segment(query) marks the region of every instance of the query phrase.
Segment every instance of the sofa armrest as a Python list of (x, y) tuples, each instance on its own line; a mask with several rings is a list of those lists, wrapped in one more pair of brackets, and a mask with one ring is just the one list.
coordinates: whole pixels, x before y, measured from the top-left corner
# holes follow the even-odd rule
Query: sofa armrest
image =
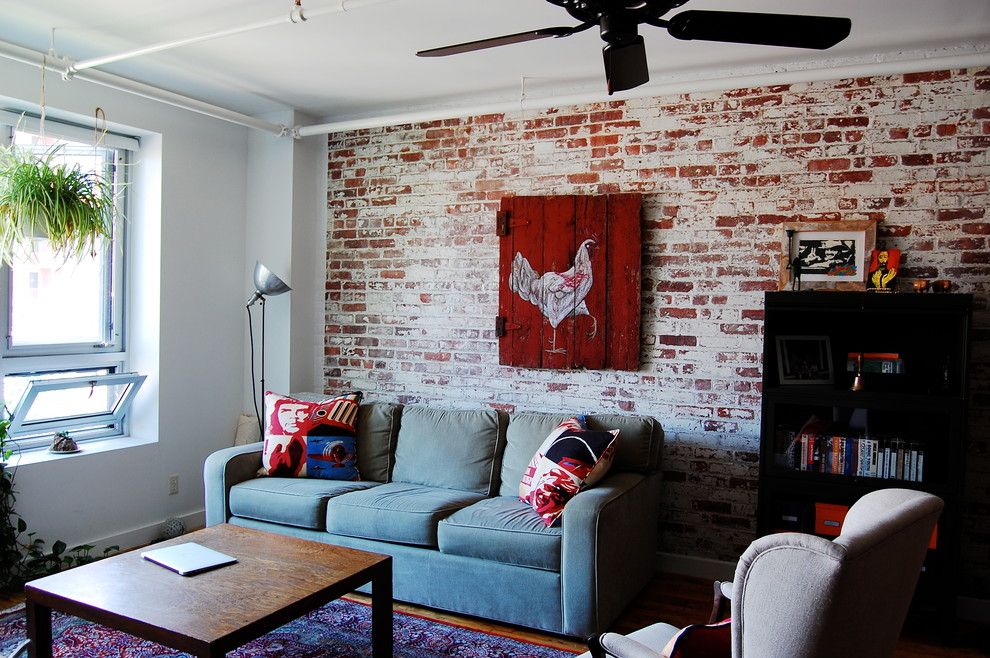
[(623, 472), (609, 476), (596, 486), (577, 494), (565, 507), (562, 519), (562, 548), (561, 571), (565, 634), (588, 636), (602, 630), (617, 617), (639, 590), (646, 585), (655, 572), (659, 514), (660, 476)]
[(232, 486), (255, 477), (261, 465), (263, 441), (251, 444), (227, 448), (213, 453), (207, 457), (204, 467), (204, 476), (206, 519), (206, 525), (210, 526), (227, 522), (230, 515), (229, 506), (229, 493)]

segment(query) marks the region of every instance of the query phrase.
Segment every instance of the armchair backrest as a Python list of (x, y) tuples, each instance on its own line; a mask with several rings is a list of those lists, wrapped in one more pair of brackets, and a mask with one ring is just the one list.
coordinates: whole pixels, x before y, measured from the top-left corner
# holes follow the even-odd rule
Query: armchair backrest
[(889, 656), (897, 642), (922, 566), (933, 529), (944, 504), (941, 499), (927, 493), (901, 489), (884, 489), (865, 495), (850, 508), (839, 536), (833, 541), (807, 534), (783, 533), (762, 537), (752, 543), (737, 563), (732, 596), (732, 658), (808, 658), (846, 656), (869, 658)]

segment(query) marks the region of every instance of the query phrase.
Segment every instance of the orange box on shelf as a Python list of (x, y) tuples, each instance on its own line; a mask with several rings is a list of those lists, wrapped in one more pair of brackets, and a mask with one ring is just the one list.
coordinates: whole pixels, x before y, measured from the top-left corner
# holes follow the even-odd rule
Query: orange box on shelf
[[(842, 524), (849, 508), (847, 506), (824, 503), (815, 503), (815, 533), (828, 536), (838, 536), (841, 531)], [(938, 530), (938, 525), (936, 524), (929, 543), (928, 548), (933, 549), (937, 548)]]
[(815, 533), (830, 536), (837, 536), (840, 534), (842, 523), (848, 511), (848, 506), (839, 505), (824, 503), (815, 503)]

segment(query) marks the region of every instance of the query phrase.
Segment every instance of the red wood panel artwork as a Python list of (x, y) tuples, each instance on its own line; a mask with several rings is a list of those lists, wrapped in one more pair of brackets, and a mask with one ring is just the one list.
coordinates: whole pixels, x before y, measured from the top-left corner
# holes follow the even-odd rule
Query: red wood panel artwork
[(542, 328), (542, 368), (563, 369), (570, 367), (570, 356), (573, 352), (575, 335), (573, 318), (579, 297), (591, 282), (590, 261), (586, 262), (583, 270), (579, 259), (575, 261), (575, 200), (573, 196), (555, 196), (544, 199), (544, 220), (542, 229), (543, 269), (535, 271), (542, 297), (539, 301), (539, 308), (543, 317)]
[[(515, 201), (514, 214), (509, 217), (510, 228), (509, 235), (513, 245), (513, 259), (509, 265), (516, 270), (515, 275), (509, 277), (510, 288), (513, 292), (513, 313), (508, 322), (520, 326), (509, 332), (514, 344), (512, 365), (523, 367), (542, 368), (542, 351), (543, 347), (542, 332), (543, 316), (537, 303), (540, 292), (538, 285), (523, 276), (526, 263), (537, 271), (542, 271), (543, 265), (542, 240), (542, 229), (544, 218), (543, 198), (535, 197), (517, 197)], [(528, 259), (521, 254), (528, 254)]]
[(574, 353), (570, 368), (602, 369), (606, 367), (606, 352), (605, 348), (607, 327), (606, 316), (606, 287), (601, 279), (605, 270), (608, 241), (606, 219), (606, 196), (582, 196), (576, 198), (576, 240), (578, 245), (583, 244), (585, 240), (594, 240), (589, 246), (593, 276), (597, 277), (583, 301), (588, 312), (574, 315), (574, 323), (576, 336)]
[(500, 217), (500, 275), (499, 292), (500, 364), (540, 368), (638, 369), (640, 320), (641, 198), (637, 193), (602, 196), (515, 197), (503, 199)]
[(609, 195), (607, 224), (609, 231), (609, 245), (606, 274), (608, 299), (607, 303), (608, 313), (607, 363), (613, 368), (623, 370), (634, 370), (638, 368), (640, 348), (641, 228), (640, 216), (642, 198), (637, 194)]

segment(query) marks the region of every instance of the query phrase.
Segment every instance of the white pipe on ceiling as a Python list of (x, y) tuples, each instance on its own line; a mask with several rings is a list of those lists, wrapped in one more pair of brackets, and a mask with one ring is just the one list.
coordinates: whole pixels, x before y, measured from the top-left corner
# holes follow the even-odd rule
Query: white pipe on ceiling
[(839, 66), (829, 68), (765, 73), (745, 76), (725, 77), (693, 81), (681, 81), (643, 86), (608, 97), (604, 92), (587, 93), (574, 95), (509, 101), (461, 107), (447, 107), (295, 127), (292, 132), (300, 137), (398, 125), (433, 121), (450, 118), (514, 112), (629, 99), (690, 93), (701, 93), (740, 88), (830, 80), (961, 68), (990, 67), (990, 52)]
[[(291, 134), (289, 127), (260, 119), (142, 83), (101, 71), (89, 70), (76, 74), (75, 78), (140, 96), (225, 121), (277, 135)], [(41, 68), (44, 64), (47, 70), (65, 75), (67, 66), (67, 60), (45, 57), (42, 53), (6, 42), (0, 41), (0, 57)]]
[[(286, 23), (295, 23), (331, 14), (342, 13), (357, 8), (394, 1), (396, 0), (340, 0), (338, 5), (311, 10), (295, 9), (275, 18), (255, 22), (181, 39), (161, 42), (119, 53), (82, 60), (69, 65), (67, 73), (70, 77), (83, 70), (131, 58), (163, 51), (204, 41), (211, 40)], [(295, 20), (297, 16), (301, 17), (299, 21)]]

